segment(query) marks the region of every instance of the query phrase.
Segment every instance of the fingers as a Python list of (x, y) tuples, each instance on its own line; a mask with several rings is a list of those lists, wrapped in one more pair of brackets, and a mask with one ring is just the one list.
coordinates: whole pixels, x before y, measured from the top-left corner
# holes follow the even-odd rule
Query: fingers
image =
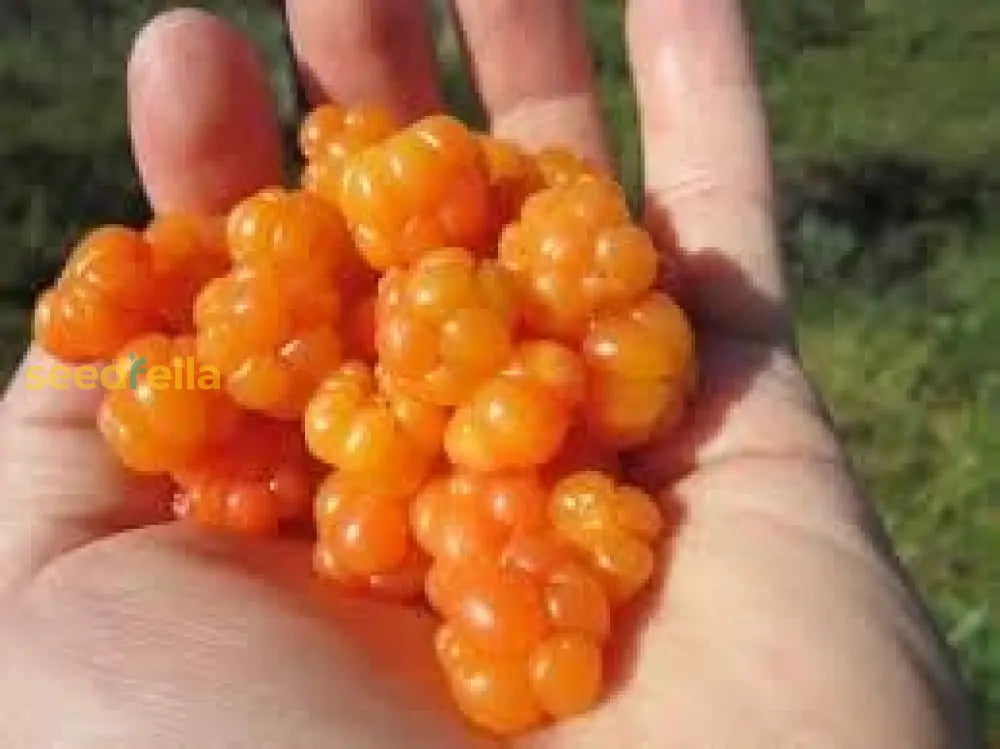
[(453, 0), (469, 51), (474, 78), (495, 133), (534, 148), (555, 144), (563, 144), (600, 163), (608, 163), (598, 100), (596, 96), (580, 3), (575, 0)]
[[(129, 68), (129, 111), (135, 156), (151, 202), (157, 211), (194, 210), (204, 212), (222, 210), (244, 194), (281, 178), (278, 131), (263, 76), (246, 41), (218, 20), (200, 11), (180, 10), (163, 14), (151, 22), (137, 38)], [(32, 367), (51, 367), (56, 362), (33, 347), (7, 392), (0, 408), (0, 483), (5, 489), (0, 518), (0, 593), (21, 581), (54, 555), (122, 526), (142, 523), (164, 511), (163, 484), (127, 478), (103, 444), (93, 423), (100, 393), (38, 387), (29, 376)]]
[(427, 3), (423, 0), (285, 0), (291, 39), (307, 95), (313, 104), (332, 99), (346, 103), (377, 102), (387, 106), (403, 121), (412, 120), (439, 107), (436, 69), (430, 34)]
[(772, 183), (766, 126), (752, 65), (752, 59), (737, 0), (632, 0), (628, 10), (628, 38), (645, 142), (644, 157), (650, 226), (664, 244), (675, 241), (685, 250), (696, 293), (695, 314), (735, 333), (771, 337), (783, 333), (786, 325), (783, 287), (772, 212)]
[(152, 206), (159, 211), (221, 211), (253, 190), (281, 180), (281, 154), (278, 126), (265, 76), (248, 41), (222, 21), (200, 10), (180, 9), (164, 13), (148, 24), (136, 38), (128, 70), (129, 119), (135, 158)]

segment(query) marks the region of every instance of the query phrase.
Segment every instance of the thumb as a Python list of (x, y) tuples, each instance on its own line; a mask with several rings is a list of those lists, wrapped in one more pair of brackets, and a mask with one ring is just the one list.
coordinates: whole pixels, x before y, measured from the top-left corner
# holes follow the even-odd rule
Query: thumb
[[(130, 126), (137, 163), (154, 209), (216, 211), (250, 192), (280, 178), (280, 142), (264, 76), (249, 45), (225, 24), (202, 11), (178, 10), (163, 14), (145, 27), (134, 44), (129, 73)], [(102, 389), (83, 390), (69, 372), (61, 372), (57, 389), (51, 375), (58, 362), (33, 345), (0, 403), (0, 486), (5, 491), (0, 506), (0, 598), (56, 556), (108, 534), (164, 518), (169, 497), (168, 481), (139, 478), (122, 470), (94, 426)]]

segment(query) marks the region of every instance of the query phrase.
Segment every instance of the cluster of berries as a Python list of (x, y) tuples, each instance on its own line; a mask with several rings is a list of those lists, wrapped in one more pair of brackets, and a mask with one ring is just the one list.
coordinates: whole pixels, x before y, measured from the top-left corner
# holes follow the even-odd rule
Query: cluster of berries
[[(429, 604), (441, 619), (435, 650), (456, 702), (472, 722), (495, 733), (508, 734), (584, 711), (597, 701), (602, 685), (602, 648), (611, 634), (614, 610), (649, 584), (663, 522), (656, 502), (640, 489), (619, 482), (618, 453), (667, 434), (679, 420), (694, 379), (694, 338), (686, 316), (670, 295), (655, 289), (663, 261), (647, 234), (632, 222), (620, 187), (562, 148), (531, 155), (440, 114), (399, 129), (386, 112), (370, 105), (349, 109), (330, 104), (311, 112), (299, 131), (306, 164), (299, 189), (269, 188), (234, 206), (227, 217), (162, 216), (141, 233), (116, 226), (94, 231), (73, 250), (62, 276), (38, 301), (34, 335), (47, 350), (67, 362), (116, 361), (135, 386), (106, 393), (98, 425), (122, 463), (134, 471), (168, 475), (176, 483), (176, 512), (206, 525), (262, 534), (314, 514), (316, 572), (347, 590)], [(168, 365), (180, 357), (216, 370), (219, 389), (200, 389), (133, 373), (134, 362)]]

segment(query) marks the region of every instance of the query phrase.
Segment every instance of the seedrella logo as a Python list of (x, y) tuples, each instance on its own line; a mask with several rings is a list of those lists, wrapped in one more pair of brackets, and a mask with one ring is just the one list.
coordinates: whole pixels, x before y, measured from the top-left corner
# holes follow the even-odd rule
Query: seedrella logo
[(136, 389), (147, 387), (153, 390), (217, 390), (221, 388), (221, 376), (217, 367), (200, 364), (191, 356), (176, 356), (167, 364), (148, 365), (147, 357), (131, 353), (119, 358), (117, 362), (101, 367), (89, 364), (72, 367), (62, 364), (29, 366), (27, 372), (27, 388), (37, 390), (44, 389), (67, 390), (71, 389), (92, 390), (100, 386), (108, 390)]

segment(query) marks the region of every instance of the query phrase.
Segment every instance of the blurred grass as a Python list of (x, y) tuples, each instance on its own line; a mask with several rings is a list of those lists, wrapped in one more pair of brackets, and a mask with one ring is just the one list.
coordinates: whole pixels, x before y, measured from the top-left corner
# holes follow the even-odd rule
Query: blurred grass
[[(775, 137), (775, 159), (782, 197), (782, 224), (805, 364), (825, 395), (861, 476), (876, 498), (902, 555), (929, 601), (973, 684), (982, 715), (1000, 742), (1000, 361), (1000, 16), (1000, 3), (968, 0), (755, 0), (750, 6), (760, 69)], [(35, 293), (53, 275), (68, 242), (86, 225), (109, 221), (140, 221), (146, 211), (128, 158), (121, 74), (130, 39), (143, 20), (170, 3), (160, 0), (39, 0), (0, 5), (0, 205), (0, 373), (9, 372), (25, 341), (27, 310)], [(635, 111), (621, 35), (620, 2), (589, 0), (587, 9), (606, 112), (624, 180), (635, 196), (641, 182)], [(278, 20), (262, 1), (216, 0), (204, 4), (240, 24), (262, 47), (286, 123), (292, 121), (294, 96)], [(480, 116), (458, 61), (455, 37), (442, 33), (437, 44), (449, 98), (469, 118)]]

